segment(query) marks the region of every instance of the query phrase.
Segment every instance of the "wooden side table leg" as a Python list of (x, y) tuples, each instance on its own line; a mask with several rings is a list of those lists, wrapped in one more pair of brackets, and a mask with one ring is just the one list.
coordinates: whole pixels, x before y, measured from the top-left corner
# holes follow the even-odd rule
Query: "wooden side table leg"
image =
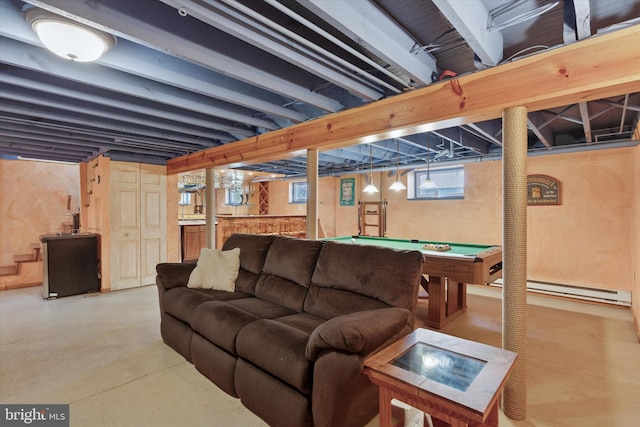
[(388, 389), (384, 387), (379, 387), (379, 427), (392, 427), (392, 407), (391, 402), (392, 396)]
[(485, 427), (498, 427), (499, 423), (499, 412), (498, 414), (499, 406), (497, 402), (493, 404), (493, 406), (488, 415), (486, 421), (480, 426)]

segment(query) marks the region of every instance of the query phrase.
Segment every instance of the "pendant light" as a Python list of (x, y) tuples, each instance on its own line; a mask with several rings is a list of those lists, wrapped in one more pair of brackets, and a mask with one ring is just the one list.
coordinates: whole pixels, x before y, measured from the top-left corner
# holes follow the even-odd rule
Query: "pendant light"
[(401, 182), (399, 180), (399, 140), (396, 140), (397, 144), (396, 157), (396, 178), (389, 188), (391, 190), (397, 191), (406, 190), (406, 186)]
[(369, 144), (370, 152), (370, 176), (369, 183), (363, 190), (363, 192), (371, 194), (374, 193), (378, 193), (379, 191), (375, 185), (373, 184), (372, 169), (372, 148), (371, 144)]
[(429, 155), (430, 157), (429, 140), (429, 135), (428, 133), (427, 152), (427, 176), (425, 180), (417, 187), (420, 189), (436, 189), (437, 185), (430, 179), (430, 162)]

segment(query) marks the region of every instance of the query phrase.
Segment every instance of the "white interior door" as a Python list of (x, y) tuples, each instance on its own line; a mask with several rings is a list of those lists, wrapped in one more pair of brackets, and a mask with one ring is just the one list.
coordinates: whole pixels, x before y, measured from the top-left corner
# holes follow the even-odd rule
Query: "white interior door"
[(111, 226), (111, 289), (115, 290), (140, 286), (140, 168), (138, 164), (130, 163), (110, 162), (111, 168), (111, 206), (110, 210)]
[(155, 265), (166, 260), (166, 183), (165, 168), (161, 166), (118, 162), (111, 162), (111, 207), (110, 211), (111, 223), (111, 289), (116, 290), (155, 283)]
[(164, 166), (142, 164), (140, 169), (141, 173), (141, 239), (140, 243), (141, 285), (155, 284), (156, 265), (161, 262), (165, 262), (167, 258), (166, 237), (166, 179)]

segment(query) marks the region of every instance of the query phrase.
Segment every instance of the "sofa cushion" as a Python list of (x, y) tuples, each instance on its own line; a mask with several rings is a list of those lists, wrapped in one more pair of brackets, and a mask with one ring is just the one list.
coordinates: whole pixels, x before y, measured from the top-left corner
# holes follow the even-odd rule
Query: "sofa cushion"
[(190, 323), (192, 315), (196, 307), (205, 302), (219, 300), (229, 300), (246, 298), (250, 295), (239, 292), (230, 292), (214, 290), (196, 289), (187, 288), (183, 286), (170, 289), (162, 296), (163, 302), (163, 308), (165, 312), (187, 323)]
[(231, 301), (227, 302), (235, 307), (236, 307), (252, 314), (262, 319), (272, 319), (295, 314), (295, 312), (279, 305), (261, 299), (256, 297), (250, 297)]
[(255, 288), (256, 296), (262, 299), (287, 308), (296, 312), (302, 312), (304, 301), (308, 288), (300, 285), (290, 280), (279, 276), (264, 274), (259, 280)]
[[(242, 270), (242, 266), (239, 270), (237, 280), (236, 278), (235, 287), (236, 291), (239, 291), (251, 295), (255, 295), (255, 289), (256, 285), (262, 274), (253, 273), (243, 269)], [(242, 258), (241, 261), (242, 264)]]
[(236, 290), (250, 294), (255, 294), (255, 287), (263, 269), (264, 263), (269, 249), (276, 236), (268, 235), (257, 235), (237, 233), (230, 236), (223, 245), (222, 250), (229, 250), (235, 248), (240, 248), (241, 253), (240, 260), (240, 269), (238, 277), (236, 281)]
[(194, 311), (190, 324), (194, 330), (207, 339), (232, 354), (236, 354), (236, 338), (239, 331), (248, 324), (259, 319), (258, 317), (241, 309), (221, 301), (211, 301), (200, 304)]
[(404, 251), (381, 247), (357, 245), (328, 241), (321, 250), (312, 279), (312, 283), (304, 305), (304, 311), (327, 319), (354, 312), (395, 306), (414, 311), (423, 263), (423, 255), (418, 251)]
[(297, 313), (292, 315), (277, 318), (276, 321), (293, 327), (310, 334), (320, 325), (327, 320), (307, 313)]
[(202, 248), (201, 253), (195, 268), (191, 273), (186, 287), (200, 289), (212, 289), (230, 292), (235, 291), (235, 282), (237, 278), (240, 265), (240, 248), (235, 248), (228, 250), (222, 250), (206, 248)]
[(272, 243), (276, 236), (272, 235), (262, 235), (252, 234), (234, 233), (223, 243), (222, 250), (229, 250), (235, 248), (240, 248), (242, 255), (241, 264), (241, 268), (250, 272), (257, 274), (261, 272), (263, 268), (267, 253)]
[(313, 365), (305, 356), (305, 349), (309, 338), (309, 334), (298, 329), (273, 320), (261, 319), (246, 325), (238, 334), (236, 344), (237, 352), (239, 356), (257, 366), (303, 393), (310, 393), (312, 384)]
[(317, 258), (324, 242), (320, 241), (282, 237), (278, 237), (273, 242), (268, 252), (264, 267), (264, 277), (260, 279), (256, 287), (255, 295), (265, 300), (281, 305), (298, 312), (302, 311), (305, 296), (311, 280)]
[(325, 242), (320, 241), (285, 237), (278, 237), (272, 244), (267, 255), (264, 266), (264, 272), (268, 274), (279, 276), (287, 279), (305, 287), (309, 286), (319, 252)]

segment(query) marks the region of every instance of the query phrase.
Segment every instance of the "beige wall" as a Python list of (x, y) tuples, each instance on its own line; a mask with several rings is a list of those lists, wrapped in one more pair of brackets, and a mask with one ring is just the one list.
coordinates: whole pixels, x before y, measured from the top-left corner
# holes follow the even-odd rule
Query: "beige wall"
[(636, 242), (630, 232), (639, 219), (633, 217), (633, 204), (636, 197), (633, 180), (633, 159), (638, 147), (621, 149), (596, 151), (531, 158), (529, 162), (529, 173), (541, 173), (557, 177), (562, 183), (562, 205), (558, 207), (545, 207), (537, 206), (528, 208), (528, 243), (529, 277), (538, 280), (624, 290), (631, 290), (633, 269), (632, 259)]
[[(637, 164), (640, 147), (532, 157), (528, 158), (528, 174), (547, 174), (559, 179), (562, 185), (562, 204), (558, 206), (528, 206), (528, 279), (535, 280), (621, 290), (632, 290), (638, 287), (634, 272), (638, 264), (638, 233), (630, 233), (638, 228), (638, 193)], [(357, 198), (361, 200), (387, 200), (388, 237), (411, 238), (485, 244), (502, 244), (502, 164), (499, 160), (486, 162), (465, 164), (465, 199), (459, 200), (425, 201), (407, 200), (404, 192), (396, 193), (387, 189), (395, 178), (380, 174), (374, 174), (374, 182), (382, 192), (378, 195), (366, 196), (361, 191), (365, 183), (361, 175), (357, 177)], [(357, 234), (357, 208), (336, 206), (336, 235)], [(634, 297), (636, 307), (640, 304), (636, 291)], [(401, 178), (406, 185), (406, 176)]]
[[(77, 166), (65, 164), (47, 162), (0, 159), (0, 266), (14, 265), (13, 256), (32, 253), (31, 244), (40, 243), (39, 236), (43, 234), (52, 234), (61, 229), (62, 223), (71, 223), (72, 219), (67, 214), (67, 196), (71, 194), (71, 211), (77, 211), (79, 204), (79, 175)], [(42, 283), (42, 262), (22, 263), (20, 276), (0, 276), (0, 290)]]

